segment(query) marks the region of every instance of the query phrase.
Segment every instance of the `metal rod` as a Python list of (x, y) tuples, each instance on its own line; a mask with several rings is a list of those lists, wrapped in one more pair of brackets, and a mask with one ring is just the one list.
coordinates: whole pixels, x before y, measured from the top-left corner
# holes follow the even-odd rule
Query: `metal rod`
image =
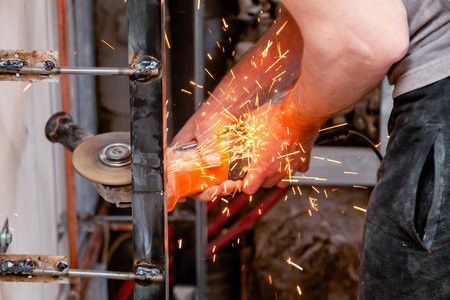
[[(195, 254), (196, 276), (197, 292), (196, 299), (207, 299), (207, 270), (204, 255), (207, 244), (207, 214), (206, 203), (198, 201), (196, 201), (195, 206), (197, 218), (195, 229), (196, 231)], [(201, 86), (205, 86), (204, 58), (205, 58), (204, 36), (205, 26), (204, 22), (205, 14), (205, 2), (191, 1), (191, 7), (194, 17), (193, 39), (194, 63), (193, 69), (194, 75), (194, 81)], [(195, 89), (194, 91), (195, 109), (197, 109), (202, 102), (205, 95), (203, 89)]]
[(151, 276), (143, 275), (139, 275), (129, 272), (104, 271), (94, 270), (83, 270), (71, 269), (63, 271), (54, 270), (48, 269), (35, 269), (28, 272), (22, 273), (25, 275), (52, 276), (67, 277), (90, 278), (100, 278), (116, 280), (135, 280), (157, 282), (164, 282), (164, 277), (160, 275)]
[[(168, 236), (167, 231), (167, 209), (164, 199), (164, 175), (163, 154), (165, 147), (165, 132), (163, 124), (163, 96), (162, 81), (160, 77), (149, 82), (130, 81), (130, 120), (132, 159), (132, 204), (134, 257), (135, 273), (145, 272), (145, 269), (159, 270), (160, 275), (164, 276), (164, 280), (156, 284), (144, 285), (135, 280), (134, 299), (139, 300), (161, 300), (169, 297), (167, 267), (168, 260), (167, 245)], [(163, 52), (161, 33), (163, 5), (160, 0), (145, 1), (137, 0), (127, 0), (128, 24), (128, 52), (130, 66), (135, 65), (138, 58), (145, 56), (150, 56), (162, 62)]]
[[(71, 160), (71, 153), (66, 148), (64, 151), (65, 171), (67, 212), (69, 255), (69, 264), (71, 268), (78, 268), (78, 240), (77, 217), (76, 199), (75, 195), (74, 178), (74, 172)], [(58, 26), (59, 60), (61, 67), (67, 66), (69, 62), (68, 49), (68, 43), (67, 38), (68, 34), (67, 25), (67, 15), (66, 0), (57, 0)], [(70, 83), (68, 76), (61, 76), (61, 88), (62, 110), (70, 114), (71, 110)], [(75, 281), (71, 283), (71, 290), (77, 295), (79, 291), (79, 283)]]
[[(94, 218), (96, 223), (119, 222), (130, 222), (133, 220), (132, 216), (95, 216)], [(168, 217), (168, 221), (171, 222), (192, 222), (196, 221), (196, 216), (192, 214), (193, 215), (169, 215)]]
[[(0, 73), (25, 74), (48, 75), (57, 75), (61, 74), (74, 75), (84, 75), (107, 76), (131, 76), (135, 74), (138, 70), (137, 69), (127, 68), (100, 67), (56, 67), (50, 70), (48, 70), (43, 67), (29, 67), (25, 66), (17, 69), (0, 69)], [(146, 76), (154, 77), (158, 76), (159, 72), (158, 70), (149, 70), (144, 72)]]

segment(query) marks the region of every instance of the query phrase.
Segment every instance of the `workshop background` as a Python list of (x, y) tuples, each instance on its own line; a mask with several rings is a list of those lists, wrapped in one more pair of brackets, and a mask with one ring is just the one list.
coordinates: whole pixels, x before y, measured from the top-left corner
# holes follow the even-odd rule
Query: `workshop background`
[[(354, 137), (315, 147), (308, 177), (328, 179), (313, 182), (305, 180), (287, 189), (262, 189), (250, 199), (244, 195), (227, 198), (230, 216), (224, 215), (225, 202), (209, 204), (203, 208), (208, 222), (201, 227), (195, 221), (199, 206), (191, 199), (178, 205), (172, 214), (181, 218), (169, 225), (169, 250), (170, 298), (182, 300), (197, 299), (200, 290), (205, 291), (208, 299), (356, 299), (358, 280), (359, 250), (365, 218), (364, 210), (375, 181), (379, 160), (370, 148)], [(62, 109), (60, 84), (0, 81), (0, 191), (0, 226), (7, 220), (13, 239), (6, 254), (68, 255), (66, 204), (68, 184), (65, 179), (63, 147), (48, 142), (44, 134), (45, 123), (52, 114)], [(200, 21), (196, 15), (198, 0), (183, 1), (167, 0), (166, 5), (167, 64), (168, 140), (178, 131), (221, 78), (273, 23), (282, 5), (276, 0), (234, 0), (230, 1), (208, 0), (200, 1), (205, 9)], [(69, 62), (71, 66), (94, 66), (123, 67), (128, 65), (126, 1), (69, 0), (67, 4)], [(76, 208), (78, 219), (78, 257), (81, 267), (130, 272), (133, 264), (131, 222), (101, 221), (95, 216), (131, 216), (131, 209), (119, 209), (99, 198), (90, 182), (75, 175)], [(129, 79), (125, 77), (70, 76), (70, 90), (72, 115), (77, 123), (94, 134), (112, 131), (129, 131)], [(0, 0), (0, 49), (59, 50), (56, 0), (12, 1)], [(386, 121), (391, 105), (391, 87), (383, 81), (374, 91), (353, 107), (334, 117), (324, 127), (347, 123), (346, 127), (364, 134), (383, 152), (387, 142)], [(65, 299), (69, 293), (68, 286), (40, 283), (15, 283), (1, 282), (0, 299)], [(125, 281), (81, 280), (80, 299), (133, 299), (133, 286)], [(193, 96), (181, 90), (193, 90), (190, 82), (200, 70), (204, 76), (204, 89)], [(199, 250), (194, 241), (205, 231), (208, 235), (208, 249)], [(195, 65), (200, 45), (204, 67), (215, 74), (213, 79)], [(335, 165), (326, 160), (340, 161)], [(198, 268), (200, 261), (206, 268)], [(223, 31), (224, 22), (229, 26)]]

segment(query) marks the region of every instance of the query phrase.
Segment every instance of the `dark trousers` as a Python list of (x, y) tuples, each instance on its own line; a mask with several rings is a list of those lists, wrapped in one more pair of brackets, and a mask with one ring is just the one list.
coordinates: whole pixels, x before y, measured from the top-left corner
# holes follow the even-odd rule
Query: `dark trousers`
[(438, 82), (400, 96), (394, 100), (394, 106), (389, 122), (390, 139), (385, 157), (378, 172), (378, 182), (372, 194), (368, 208), (361, 255), (359, 300), (378, 299), (382, 300), (397, 299), (450, 299), (450, 168), (450, 77)]

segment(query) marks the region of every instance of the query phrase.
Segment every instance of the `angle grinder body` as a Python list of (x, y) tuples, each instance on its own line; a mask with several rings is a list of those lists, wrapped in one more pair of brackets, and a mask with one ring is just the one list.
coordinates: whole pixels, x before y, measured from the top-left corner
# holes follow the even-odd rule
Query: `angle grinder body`
[[(73, 151), (72, 162), (75, 170), (83, 177), (91, 181), (97, 191), (104, 199), (121, 207), (131, 204), (131, 157), (130, 136), (129, 132), (113, 132), (101, 134), (94, 136), (76, 124), (69, 114), (61, 112), (51, 117), (46, 126), (46, 134), (48, 139), (53, 142), (58, 142), (64, 145), (68, 150)], [(166, 184), (167, 204), (168, 211), (172, 211), (180, 198), (198, 193), (213, 185), (217, 185), (228, 179), (239, 179), (245, 176), (241, 162), (234, 164), (230, 171), (230, 155), (224, 146), (220, 146), (220, 165), (208, 166), (203, 162), (198, 145), (194, 142), (189, 144), (167, 149), (165, 163), (167, 180)]]

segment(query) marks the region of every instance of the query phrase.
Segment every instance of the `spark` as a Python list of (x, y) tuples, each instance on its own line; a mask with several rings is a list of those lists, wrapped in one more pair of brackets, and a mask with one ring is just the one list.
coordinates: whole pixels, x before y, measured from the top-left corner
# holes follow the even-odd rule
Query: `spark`
[(281, 76), (285, 73), (286, 73), (286, 70), (284, 71), (273, 78), (272, 80), (276, 80), (277, 78)]
[(30, 82), (23, 90), (23, 92), (25, 92), (30, 88), (32, 84)]
[(256, 79), (255, 81), (257, 85), (258, 85), (261, 90), (262, 88), (262, 87), (258, 81)]
[(328, 196), (326, 190), (324, 188), (324, 193), (326, 198), (328, 198)]
[(363, 186), (353, 185), (354, 189), (355, 188), (367, 189), (367, 187)]
[(205, 68), (205, 70), (210, 77), (213, 78), (214, 78), (210, 72)]
[(212, 60), (212, 58), (210, 54), (208, 53), (207, 55), (210, 60)]
[(8, 228), (12, 231), (13, 231), (15, 230), (11, 227)]
[(264, 72), (266, 73), (282, 59), (287, 57), (285, 56), (289, 51), (288, 49), (283, 55), (280, 55), (280, 57)]
[(340, 124), (333, 126), (322, 129), (319, 130), (319, 132), (325, 131), (328, 130), (335, 128), (344, 126), (348, 124), (349, 123), (344, 123)]
[(311, 210), (308, 209), (308, 212), (311, 218), (312, 215)]
[(297, 288), (299, 295), (302, 295), (302, 293), (299, 286), (297, 286)]
[(287, 261), (289, 265), (291, 265), (302, 271), (303, 271), (303, 268), (300, 266), (291, 261), (291, 260), (290, 256)]
[(360, 173), (356, 172), (353, 172), (345, 171), (344, 174), (354, 175), (358, 175)]
[(20, 216), (16, 213), (13, 214), (17, 217), (18, 217)]
[(178, 242), (179, 249), (183, 248), (182, 247), (182, 239), (179, 239)]
[(366, 209), (356, 206), (353, 206), (353, 208), (361, 211), (366, 212)]
[(261, 54), (263, 58), (266, 57), (267, 57), (269, 49), (273, 43), (273, 42), (269, 40), (267, 45), (263, 52)]
[(334, 192), (338, 190), (339, 190), (339, 188), (335, 188), (331, 190), (333, 191), (331, 192)]
[(287, 20), (276, 33), (277, 37), (279, 35), (284, 28), (288, 22)]
[(315, 187), (314, 186), (310, 186), (319, 194), (320, 194), (319, 190)]
[(197, 10), (200, 10), (200, 1), (202, 0), (198, 0), (197, 3)]
[(109, 44), (104, 40), (102, 39), (101, 41), (108, 46), (113, 50), (115, 50), (115, 48)]
[(269, 283), (272, 284), (272, 279), (270, 274), (269, 277)]
[(250, 204), (252, 201), (252, 197), (254, 196), (250, 195), (249, 200)]
[(341, 164), (341, 162), (336, 160), (328, 159), (327, 157), (327, 161), (338, 164)]
[(169, 50), (170, 49), (171, 49), (170, 43), (169, 42), (168, 37), (165, 31), (164, 32), (165, 36), (165, 40), (167, 44)]
[(286, 195), (284, 201), (287, 201), (288, 197), (288, 195)]
[(228, 29), (228, 25), (229, 26), (226, 22), (224, 18), (222, 18), (223, 23), (225, 28)]
[(316, 156), (313, 156), (314, 159), (323, 160), (325, 160), (325, 158)]
[(193, 93), (184, 89), (181, 89), (181, 91), (187, 93), (187, 94), (191, 94)]
[(223, 198), (221, 198), (221, 202), (222, 201), (226, 203), (229, 203), (229, 201)]

